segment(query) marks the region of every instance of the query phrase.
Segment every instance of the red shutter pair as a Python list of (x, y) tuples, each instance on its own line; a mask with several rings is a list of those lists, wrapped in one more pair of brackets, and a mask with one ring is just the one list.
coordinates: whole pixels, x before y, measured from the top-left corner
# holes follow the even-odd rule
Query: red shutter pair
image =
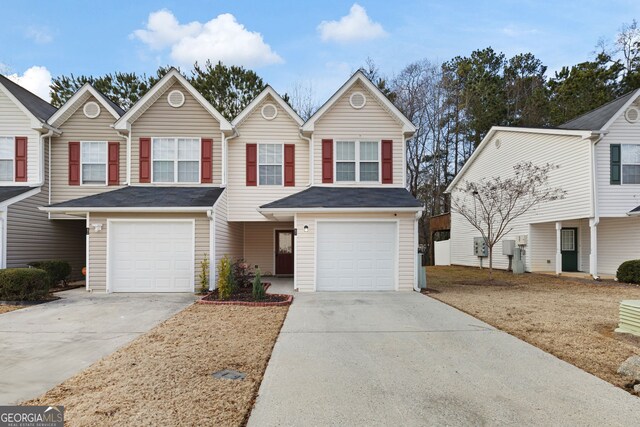
[[(381, 152), (382, 156), (381, 162), (382, 170), (382, 178), (381, 180), (383, 184), (393, 184), (393, 140), (382, 140)], [(333, 139), (322, 139), (322, 183), (333, 183)]]
[[(257, 144), (246, 144), (246, 186), (257, 186)], [(284, 186), (295, 186), (295, 144), (284, 144)]]
[[(151, 138), (139, 138), (139, 183), (151, 183)], [(213, 139), (209, 138), (201, 138), (201, 183), (213, 183), (213, 178), (212, 174), (213, 168)]]
[[(68, 142), (69, 160), (69, 170), (68, 175), (69, 181), (69, 185), (80, 185), (80, 162), (81, 152), (80, 142)], [(108, 185), (119, 185), (119, 142), (108, 142), (108, 150), (107, 173), (108, 177), (107, 181)]]
[(28, 141), (28, 137), (15, 137), (15, 182), (26, 182), (28, 179), (27, 163)]

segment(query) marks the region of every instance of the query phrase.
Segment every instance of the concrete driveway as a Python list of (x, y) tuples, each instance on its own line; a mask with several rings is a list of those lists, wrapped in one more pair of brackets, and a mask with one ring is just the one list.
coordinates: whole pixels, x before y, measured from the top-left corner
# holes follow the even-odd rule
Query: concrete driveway
[(59, 293), (62, 299), (0, 315), (0, 405), (12, 404), (35, 397), (67, 379), (168, 318), (193, 302), (195, 298), (193, 294), (89, 294), (83, 288)]
[(274, 349), (248, 426), (343, 425), (594, 425), (636, 425), (640, 417), (640, 399), (542, 351), (440, 302), (416, 293), (318, 293), (297, 294)]

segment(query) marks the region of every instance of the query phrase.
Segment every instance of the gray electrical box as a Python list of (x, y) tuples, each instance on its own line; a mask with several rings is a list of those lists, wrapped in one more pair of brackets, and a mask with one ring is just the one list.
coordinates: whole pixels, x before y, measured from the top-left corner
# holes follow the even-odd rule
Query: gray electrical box
[(478, 257), (488, 257), (488, 245), (486, 244), (486, 240), (482, 237), (475, 237), (474, 240), (474, 255)]
[(514, 251), (516, 246), (516, 241), (514, 240), (503, 240), (502, 243), (502, 253), (503, 255), (512, 256), (514, 255)]
[(522, 252), (523, 252), (521, 248), (515, 248), (514, 252), (513, 269), (512, 267), (514, 275), (515, 274), (523, 274), (525, 270), (524, 266), (524, 262), (522, 258)]

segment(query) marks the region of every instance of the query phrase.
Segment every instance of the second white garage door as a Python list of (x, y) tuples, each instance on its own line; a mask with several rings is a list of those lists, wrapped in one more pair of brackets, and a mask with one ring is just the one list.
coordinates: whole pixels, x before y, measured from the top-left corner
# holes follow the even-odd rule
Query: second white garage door
[(194, 292), (194, 225), (192, 221), (114, 221), (109, 223), (108, 230), (109, 249), (108, 258), (108, 279), (110, 291), (115, 292)]
[(316, 287), (318, 291), (372, 291), (395, 290), (397, 273), (396, 251), (397, 245), (397, 224), (393, 222), (318, 222), (317, 229), (317, 279)]

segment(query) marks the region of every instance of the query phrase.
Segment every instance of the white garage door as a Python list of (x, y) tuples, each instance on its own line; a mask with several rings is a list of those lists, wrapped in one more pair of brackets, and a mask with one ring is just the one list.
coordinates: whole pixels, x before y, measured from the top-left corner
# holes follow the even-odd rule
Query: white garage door
[(194, 268), (193, 252), (194, 248), (193, 234), (194, 225), (191, 221), (115, 221), (110, 223), (108, 232), (109, 246), (109, 275), (108, 280), (111, 292), (193, 292)]
[(394, 290), (395, 286), (397, 267), (396, 262), (397, 226), (395, 222), (318, 222), (317, 229), (317, 291), (371, 291)]

